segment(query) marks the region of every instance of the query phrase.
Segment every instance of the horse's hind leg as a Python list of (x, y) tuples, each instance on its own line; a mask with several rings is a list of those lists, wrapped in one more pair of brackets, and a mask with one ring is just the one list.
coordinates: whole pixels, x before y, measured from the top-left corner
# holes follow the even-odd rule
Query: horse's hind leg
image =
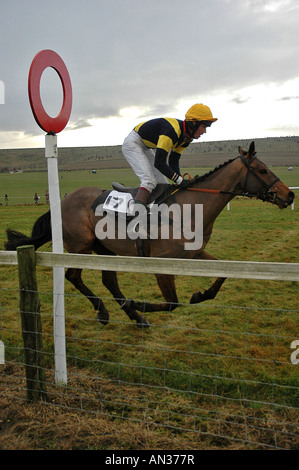
[(146, 312), (167, 311), (171, 311), (175, 309), (179, 305), (178, 302), (175, 285), (175, 280), (174, 275), (160, 274), (156, 274), (157, 283), (166, 302), (153, 304), (155, 303), (141, 302), (134, 302), (135, 308), (140, 311)]
[(73, 268), (69, 268), (66, 272), (65, 276), (67, 280), (71, 282), (74, 286), (77, 289), (84, 295), (85, 295), (92, 304), (95, 309), (97, 313), (97, 317), (98, 321), (105, 325), (109, 322), (109, 314), (105, 307), (104, 303), (102, 301), (99, 297), (95, 296), (93, 292), (89, 289), (87, 287), (84, 283), (81, 276), (82, 269)]
[[(227, 278), (218, 277), (211, 287), (203, 292), (204, 293), (198, 292), (194, 293), (191, 298), (190, 302), (191, 304), (198, 303), (215, 298), (222, 285), (226, 279)], [(199, 259), (215, 260), (216, 258), (206, 252), (202, 252)]]
[(142, 301), (129, 300), (131, 307), (141, 312), (150, 312), (171, 311), (175, 309), (179, 305), (176, 293), (176, 290), (174, 280), (174, 276), (172, 275), (156, 274), (157, 282), (164, 297), (167, 302), (157, 303), (153, 303)]
[(126, 299), (122, 293), (120, 289), (118, 284), (117, 275), (115, 271), (102, 271), (102, 280), (105, 287), (110, 291), (114, 298), (125, 312), (131, 320), (135, 320), (138, 327), (149, 327), (150, 325), (144, 316), (139, 315), (135, 309), (135, 305), (134, 301)]

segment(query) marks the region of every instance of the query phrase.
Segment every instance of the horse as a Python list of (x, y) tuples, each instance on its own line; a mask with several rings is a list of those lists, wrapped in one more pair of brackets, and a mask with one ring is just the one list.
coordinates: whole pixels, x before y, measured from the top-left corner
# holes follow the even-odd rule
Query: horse
[[(165, 184), (171, 190), (169, 195), (164, 197), (164, 204), (170, 206), (174, 204), (179, 208), (183, 208), (186, 204), (194, 208), (198, 204), (203, 206), (202, 225), (202, 245), (193, 249), (185, 249), (186, 239), (183, 235), (180, 239), (170, 236), (167, 240), (160, 236), (153, 239), (149, 237), (143, 240), (144, 256), (155, 257), (201, 259), (207, 260), (216, 259), (205, 250), (210, 239), (215, 219), (232, 199), (237, 196), (246, 196), (275, 204), (282, 209), (292, 204), (295, 194), (270, 171), (268, 167), (257, 158), (254, 141), (247, 152), (238, 146), (239, 155), (220, 165), (203, 176), (196, 176), (189, 181), (189, 187), (182, 189), (174, 184)], [(73, 191), (63, 199), (61, 205), (64, 247), (69, 253), (107, 255), (137, 256), (136, 241), (128, 236), (123, 238), (113, 237), (100, 239), (96, 235), (97, 224), (106, 214), (97, 215), (92, 205), (106, 190), (95, 187), (83, 187)], [(127, 299), (120, 290), (116, 272), (103, 270), (102, 275), (102, 282), (130, 319), (136, 321), (138, 327), (149, 327), (149, 323), (143, 314), (147, 312), (162, 311), (171, 311), (179, 306), (176, 290), (174, 275), (156, 274), (156, 279), (165, 301), (156, 304)], [(52, 239), (50, 210), (36, 220), (30, 237), (11, 229), (7, 229), (7, 241), (5, 245), (6, 250), (15, 250), (17, 246), (32, 244), (37, 249)], [(101, 298), (95, 295), (84, 283), (81, 276), (82, 269), (68, 268), (64, 277), (78, 290), (89, 299), (95, 310), (98, 321), (105, 325), (109, 322), (109, 314)], [(204, 292), (195, 292), (189, 300), (192, 304), (214, 299), (226, 278), (221, 276)]]

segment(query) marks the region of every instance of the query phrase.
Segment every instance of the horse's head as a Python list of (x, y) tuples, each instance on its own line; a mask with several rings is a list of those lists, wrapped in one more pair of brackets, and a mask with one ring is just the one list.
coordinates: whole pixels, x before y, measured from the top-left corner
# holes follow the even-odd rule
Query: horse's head
[(255, 196), (259, 199), (276, 204), (281, 208), (284, 208), (292, 204), (294, 197), (294, 193), (272, 172), (269, 169), (265, 164), (256, 157), (255, 146), (254, 142), (252, 142), (248, 151), (244, 151), (241, 147), (238, 147), (240, 158), (244, 166), (244, 177), (242, 181), (242, 190), (250, 196)]

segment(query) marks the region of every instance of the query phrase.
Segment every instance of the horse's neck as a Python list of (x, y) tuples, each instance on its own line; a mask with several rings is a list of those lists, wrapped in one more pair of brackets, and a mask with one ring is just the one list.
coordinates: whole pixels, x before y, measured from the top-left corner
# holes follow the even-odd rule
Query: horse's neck
[(195, 183), (194, 187), (206, 189), (213, 189), (220, 190), (226, 192), (235, 192), (240, 183), (240, 166), (238, 161), (235, 160), (221, 168), (210, 175), (209, 175), (202, 181)]
[(194, 188), (205, 189), (209, 189), (220, 190), (229, 192), (233, 192), (239, 184), (240, 180), (240, 166), (238, 161), (234, 160), (220, 168), (215, 170), (209, 174), (204, 177), (197, 179), (199, 180), (193, 184)]
[[(184, 204), (188, 203), (195, 204), (203, 204), (204, 208), (204, 212), (210, 220), (214, 220), (220, 213), (231, 199), (235, 196), (235, 191), (240, 187), (241, 173), (241, 168), (237, 161), (233, 161), (222, 168), (221, 168), (205, 178), (204, 180), (198, 182), (193, 185), (194, 191), (190, 191), (182, 192), (182, 198), (181, 202)], [(218, 194), (206, 192), (199, 192), (195, 189), (219, 190), (224, 192), (224, 194)]]

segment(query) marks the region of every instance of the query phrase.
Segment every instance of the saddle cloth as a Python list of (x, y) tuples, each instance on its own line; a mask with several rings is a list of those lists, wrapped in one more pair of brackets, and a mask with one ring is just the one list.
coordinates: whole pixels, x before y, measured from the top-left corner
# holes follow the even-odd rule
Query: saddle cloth
[[(107, 210), (111, 210), (117, 212), (128, 213), (129, 216), (128, 208), (130, 201), (136, 197), (139, 187), (132, 188), (130, 187), (126, 187), (119, 183), (113, 182), (112, 184), (113, 190), (106, 190), (96, 198), (93, 202), (91, 206), (92, 210), (96, 210), (99, 205), (103, 204), (103, 209)], [(158, 184), (151, 194), (149, 199), (148, 204), (154, 203), (159, 204), (166, 200), (170, 195), (173, 190), (174, 186), (169, 184)]]

